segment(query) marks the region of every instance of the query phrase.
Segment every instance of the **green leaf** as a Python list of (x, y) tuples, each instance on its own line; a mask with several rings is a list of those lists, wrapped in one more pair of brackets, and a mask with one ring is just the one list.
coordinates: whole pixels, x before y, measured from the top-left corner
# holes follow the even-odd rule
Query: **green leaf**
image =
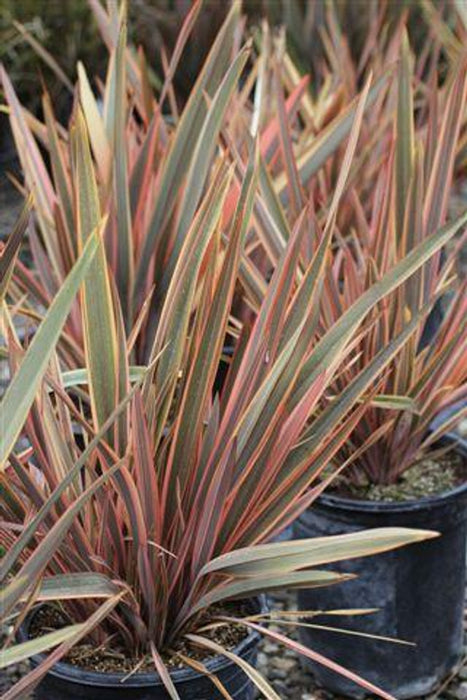
[(218, 135), (221, 128), (229, 101), (247, 60), (248, 56), (248, 51), (244, 49), (235, 59), (226, 74), (213, 99), (198, 138), (188, 174), (178, 224), (178, 229), (173, 252), (171, 254), (171, 260), (176, 261), (187, 232), (199, 203), (213, 154), (217, 144)]
[(3, 649), (0, 655), (0, 669), (3, 669), (13, 664), (17, 664), (30, 658), (35, 655), (40, 654), (70, 639), (83, 629), (84, 624), (74, 624), (46, 634), (34, 639), (19, 643), (7, 649)]
[(108, 174), (111, 157), (110, 147), (102, 116), (91, 88), (84, 66), (79, 61), (77, 67), (79, 83), (79, 92), (81, 105), (86, 122), (95, 159), (104, 182), (106, 182)]
[(285, 574), (296, 570), (344, 560), (357, 558), (391, 550), (412, 543), (424, 541), (439, 536), (436, 532), (403, 528), (376, 528), (369, 530), (336, 536), (289, 541), (244, 548), (224, 554), (210, 561), (200, 572), (200, 576), (215, 572), (235, 576), (248, 576)]
[[(112, 414), (92, 438), (83, 452), (72, 468), (60, 482), (39, 510), (23, 528), (20, 535), (4, 556), (0, 560), (0, 582), (4, 581), (9, 575), (21, 554), (27, 547), (38, 529), (45, 520), (55, 505), (59, 503), (62, 496), (87, 463), (94, 451), (103, 440), (111, 426), (122, 414), (141, 386), (144, 377), (137, 381), (135, 385), (121, 401)], [(18, 575), (14, 581), (18, 581)], [(151, 367), (145, 374), (150, 371)]]
[(454, 0), (454, 4), (459, 15), (462, 21), (465, 30), (467, 30), (467, 8), (465, 4), (464, 0)]
[(45, 536), (34, 550), (20, 570), (19, 574), (0, 591), (0, 608), (3, 614), (9, 614), (18, 601), (34, 584), (47, 566), (57, 550), (61, 545), (76, 517), (85, 504), (112, 475), (122, 467), (124, 460), (120, 460), (92, 483), (73, 503), (60, 517), (48, 531)]
[(240, 3), (234, 2), (224, 23), (218, 34), (190, 96), (174, 135), (168, 156), (164, 164), (159, 190), (159, 194), (149, 228), (140, 257), (135, 281), (136, 287), (135, 293), (137, 299), (142, 295), (152, 255), (156, 247), (156, 241), (162, 234), (164, 222), (171, 213), (190, 164), (199, 135), (207, 113), (206, 94), (212, 98), (227, 70), (230, 62), (235, 30), (239, 19)]
[(125, 120), (126, 116), (126, 73), (125, 69), (126, 31), (126, 23), (122, 20), (115, 57), (115, 75), (114, 134), (113, 143), (116, 213), (117, 237), (117, 265), (116, 280), (122, 307), (125, 317), (126, 328), (130, 328), (132, 324), (130, 315), (131, 309), (130, 303), (134, 272), (133, 247), (130, 201), (127, 164)]
[[(151, 355), (152, 359), (165, 345), (167, 347), (156, 370), (156, 392), (160, 391), (169, 378), (171, 386), (159, 411), (159, 429), (165, 424), (186, 342), (186, 338), (198, 274), (205, 251), (218, 223), (229, 184), (230, 178), (223, 177), (221, 182), (219, 177), (215, 178), (207, 195), (189, 231), (167, 293)], [(146, 392), (149, 387), (148, 381), (145, 386)]]
[[(344, 112), (333, 120), (310, 144), (297, 159), (297, 164), (302, 184), (306, 183), (321, 167), (326, 161), (338, 148), (351, 130), (360, 97), (356, 97), (352, 103)], [(365, 107), (365, 111), (371, 107), (387, 85), (391, 72), (386, 72), (374, 85), (369, 92)], [(283, 199), (287, 192), (287, 179), (285, 174), (281, 174), (275, 182), (276, 191)]]
[[(117, 332), (104, 242), (100, 238), (98, 250), (84, 285), (82, 309), (86, 360), (90, 381), (91, 405), (96, 426), (100, 427), (114, 409), (118, 398), (118, 353)], [(78, 233), (79, 245), (82, 246), (95, 228), (106, 223), (101, 217), (99, 199), (84, 118), (80, 109), (77, 114), (74, 142), (76, 187), (78, 194)]]
[(211, 392), (224, 342), (228, 318), (230, 312), (243, 242), (250, 220), (256, 185), (256, 175), (255, 150), (253, 150), (237, 206), (227, 248), (224, 255), (224, 261), (203, 329), (200, 343), (189, 374), (176, 428), (174, 443), (174, 462), (176, 469), (175, 473), (183, 486), (190, 466), (190, 456), (196, 452), (195, 446), (203, 418), (200, 406), (205, 406), (207, 397)]
[(403, 411), (408, 411), (417, 414), (419, 411), (415, 400), (408, 396), (388, 395), (380, 394), (372, 398), (371, 403), (374, 406), (385, 409), (391, 409)]
[(33, 340), (26, 353), (18, 371), (11, 382), (0, 405), (0, 425), (2, 429), (0, 436), (0, 469), (3, 469), (6, 460), (18, 436), (33, 402), (38, 388), (69, 312), (75, 296), (94, 258), (100, 242), (99, 233), (95, 231), (89, 238), (82, 254), (73, 268), (51, 305)]
[(413, 111), (412, 82), (412, 73), (410, 47), (407, 32), (403, 30), (401, 56), (399, 67), (396, 143), (396, 203), (397, 235), (399, 240), (402, 238), (407, 198), (413, 173), (414, 157), (414, 134)]
[[(65, 235), (69, 240), (68, 246), (74, 255), (73, 260), (76, 260), (77, 248), (77, 239), (75, 230), (73, 210), (68, 181), (67, 166), (61, 149), (61, 145), (59, 140), (57, 127), (49, 94), (45, 93), (42, 102), (47, 134), (51, 165), (60, 205), (63, 213), (65, 229)], [(66, 244), (62, 244), (64, 248)]]
[(322, 587), (340, 583), (355, 577), (351, 575), (328, 571), (313, 570), (295, 572), (274, 576), (257, 576), (236, 581), (215, 588), (200, 598), (190, 610), (190, 614), (194, 614), (199, 611), (223, 600), (248, 598), (261, 593), (284, 589), (309, 588)]
[(29, 219), (32, 203), (32, 198), (30, 197), (25, 201), (24, 205), (12, 232), (8, 239), (5, 247), (0, 258), (0, 306), (5, 298), (8, 286), (17, 257), (22, 240), (26, 230)]
[(467, 221), (467, 211), (454, 222), (447, 225), (424, 240), (388, 271), (379, 281), (375, 283), (354, 302), (317, 344), (309, 359), (304, 363), (297, 386), (293, 401), (293, 406), (299, 401), (316, 377), (328, 363), (327, 358), (335, 357), (338, 348), (344, 348), (354, 332), (370, 310), (383, 298), (406, 280), (450, 240)]
[[(285, 498), (289, 500), (301, 492), (308, 485), (310, 478), (308, 470), (303, 470), (303, 465), (308, 463), (327, 435), (334, 435), (336, 430), (335, 426), (341, 425), (345, 417), (355, 404), (360, 401), (373, 382), (404, 346), (413, 334), (424, 314), (423, 309), (417, 316), (370, 361), (366, 364), (361, 372), (343, 389), (335, 400), (330, 402), (302, 435), (300, 442), (289, 454), (284, 463), (281, 474), (281, 478), (289, 481), (289, 487), (266, 518), (270, 521), (287, 507)], [(331, 460), (335, 452), (337, 443), (342, 442), (342, 437), (338, 440), (329, 442), (330, 451), (326, 456), (327, 461)], [(315, 458), (314, 467), (319, 468)], [(325, 357), (322, 363), (326, 364), (327, 360)], [(325, 454), (329, 451), (326, 447)]]
[[(62, 384), (64, 388), (70, 388), (76, 386), (87, 385), (89, 381), (88, 369), (84, 368), (70, 370), (62, 372)], [(144, 377), (147, 371), (147, 366), (143, 365), (133, 365), (129, 367), (129, 378), (132, 383), (139, 381)]]
[[(41, 582), (38, 590), (34, 595), (35, 600), (43, 602), (46, 601), (94, 598), (109, 598), (118, 593), (122, 589), (106, 576), (98, 573), (87, 572), (85, 573), (75, 573), (59, 575), (43, 578)], [(27, 598), (23, 597), (23, 601)]]

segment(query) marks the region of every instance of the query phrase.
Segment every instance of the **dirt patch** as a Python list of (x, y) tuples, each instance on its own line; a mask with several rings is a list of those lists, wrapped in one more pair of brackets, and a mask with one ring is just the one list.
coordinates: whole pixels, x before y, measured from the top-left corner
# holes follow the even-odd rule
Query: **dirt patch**
[[(134, 655), (114, 638), (110, 643), (99, 646), (87, 639), (76, 645), (62, 661), (86, 670), (113, 673), (130, 673), (136, 669), (140, 672), (154, 672), (154, 664), (149, 652), (145, 655)], [(59, 629), (71, 623), (58, 606), (45, 605), (36, 612), (30, 626), (30, 638), (36, 638), (48, 632)], [(248, 628), (238, 625), (221, 624), (198, 633), (231, 651), (248, 636)], [(187, 667), (177, 654), (182, 654), (196, 661), (204, 662), (214, 655), (207, 650), (194, 646), (181, 638), (170, 650), (164, 650), (161, 655), (167, 666), (171, 668)], [(253, 614), (252, 603), (239, 601), (237, 602), (214, 606), (200, 618), (194, 631), (211, 624), (220, 615), (240, 617)]]
[(338, 481), (327, 491), (343, 497), (380, 502), (401, 502), (426, 498), (448, 492), (467, 481), (467, 460), (460, 454), (452, 450), (448, 454), (427, 456), (406, 471), (395, 484), (385, 485), (377, 484), (353, 485), (343, 480)]

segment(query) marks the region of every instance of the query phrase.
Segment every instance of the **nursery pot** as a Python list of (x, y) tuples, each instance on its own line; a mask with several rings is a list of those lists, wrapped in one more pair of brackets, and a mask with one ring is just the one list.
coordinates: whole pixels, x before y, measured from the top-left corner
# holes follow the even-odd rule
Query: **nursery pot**
[[(442, 536), (391, 552), (331, 565), (327, 568), (356, 574), (358, 578), (328, 588), (299, 591), (298, 608), (304, 610), (329, 610), (379, 608), (378, 612), (362, 616), (316, 617), (311, 621), (319, 624), (356, 630), (367, 634), (392, 637), (416, 643), (414, 647), (309, 628), (301, 628), (302, 641), (309, 647), (349, 669), (401, 699), (428, 694), (449, 674), (461, 657), (463, 642), (463, 613), (466, 578), (467, 483), (441, 495), (404, 502), (374, 502), (341, 498), (334, 495), (323, 495), (294, 524), (294, 533), (297, 538), (328, 536), (379, 527), (407, 527), (439, 531)], [(333, 692), (361, 698), (366, 694), (360, 686), (316, 664), (310, 664), (313, 674), (322, 685)]]
[[(34, 696), (35, 700), (168, 700), (169, 696), (157, 672), (136, 673), (123, 681), (128, 674), (90, 671), (59, 661), (45, 676), (35, 690)], [(203, 662), (207, 669), (219, 679), (234, 700), (252, 700), (255, 687), (239, 666), (225, 657), (215, 656)], [(222, 700), (223, 697), (208, 677), (189, 668), (178, 668), (169, 673), (181, 700)], [(232, 651), (250, 664), (255, 666), (261, 634), (252, 630)], [(34, 615), (33, 612), (20, 630), (20, 641), (26, 641), (28, 637), (28, 630)], [(265, 600), (261, 598), (252, 601), (252, 612), (266, 611)], [(32, 666), (36, 667), (46, 656), (39, 654), (30, 659)]]

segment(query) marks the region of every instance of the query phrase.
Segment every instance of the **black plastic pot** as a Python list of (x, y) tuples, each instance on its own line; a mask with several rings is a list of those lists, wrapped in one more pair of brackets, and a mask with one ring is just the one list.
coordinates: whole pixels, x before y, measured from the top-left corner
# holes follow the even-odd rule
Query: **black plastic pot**
[[(334, 660), (401, 699), (424, 695), (434, 690), (456, 665), (462, 654), (463, 632), (463, 612), (466, 580), (467, 483), (440, 496), (401, 503), (359, 501), (324, 495), (295, 522), (294, 535), (299, 538), (333, 535), (378, 527), (409, 527), (439, 531), (443, 536), (392, 552), (332, 565), (327, 568), (356, 574), (358, 578), (333, 587), (300, 591), (298, 595), (299, 609), (316, 610), (378, 608), (378, 612), (363, 616), (315, 617), (312, 622), (415, 642), (417, 646), (413, 647), (314, 629), (301, 628), (302, 641), (312, 649)], [(310, 664), (317, 680), (332, 692), (361, 698), (365, 693), (360, 686), (315, 664)]]
[[(157, 673), (136, 673), (122, 683), (126, 674), (88, 671), (66, 663), (58, 662), (35, 689), (34, 700), (166, 700), (170, 697)], [(221, 656), (206, 660), (205, 665), (211, 673), (215, 674), (235, 700), (252, 700), (254, 693), (254, 686), (238, 665)], [(171, 677), (181, 700), (221, 700), (222, 696), (209, 678), (188, 668), (171, 671)], [(232, 651), (255, 667), (260, 636), (259, 632), (253, 631)], [(252, 602), (253, 612), (265, 610), (265, 600), (261, 598)], [(20, 631), (20, 640), (26, 641), (30, 618)], [(44, 659), (44, 655), (36, 655), (30, 661), (34, 667)]]

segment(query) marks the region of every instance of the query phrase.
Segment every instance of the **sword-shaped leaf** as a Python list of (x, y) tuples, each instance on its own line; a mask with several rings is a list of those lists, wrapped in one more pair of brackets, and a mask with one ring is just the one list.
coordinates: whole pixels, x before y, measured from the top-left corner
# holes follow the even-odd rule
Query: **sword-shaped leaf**
[[(90, 383), (91, 404), (94, 418), (98, 427), (106, 420), (116, 406), (118, 399), (118, 353), (117, 332), (105, 249), (103, 240), (99, 239), (97, 252), (85, 283), (82, 298), (82, 311), (86, 357)], [(78, 109), (73, 142), (74, 150), (74, 163), (78, 201), (78, 243), (81, 248), (95, 228), (105, 225), (101, 212), (98, 193), (83, 113)]]
[(241, 579), (213, 589), (198, 600), (191, 610), (192, 614), (223, 600), (236, 599), (244, 599), (264, 593), (282, 589), (311, 588), (327, 586), (337, 584), (353, 578), (353, 575), (329, 571), (311, 570), (313, 571), (301, 571), (273, 576), (257, 576)]
[(414, 136), (411, 57), (407, 32), (403, 31), (402, 46), (398, 77), (398, 90), (396, 148), (396, 203), (397, 235), (401, 238), (404, 227), (405, 212), (409, 188), (413, 175), (414, 153)]
[(290, 573), (302, 569), (388, 551), (406, 545), (438, 537), (437, 532), (402, 528), (376, 528), (371, 530), (341, 535), (260, 545), (226, 553), (210, 561), (200, 572), (200, 577), (214, 572), (239, 577), (250, 577)]
[(170, 216), (196, 146), (199, 135), (207, 113), (206, 94), (212, 98), (226, 72), (230, 62), (234, 36), (239, 16), (240, 3), (234, 2), (224, 23), (218, 34), (190, 96), (179, 123), (164, 165), (158, 196), (151, 222), (142, 250), (136, 274), (136, 287), (135, 292), (137, 300), (143, 291), (143, 286), (157, 238), (162, 233), (164, 221)]
[(63, 628), (40, 636), (25, 642), (19, 643), (7, 649), (3, 649), (0, 655), (0, 670), (14, 664), (20, 663), (36, 655), (41, 654), (58, 645), (75, 637), (77, 633), (81, 632), (83, 628), (83, 624), (76, 624), (67, 626)]
[(30, 196), (25, 202), (12, 232), (8, 239), (0, 257), (0, 307), (4, 300), (18, 254), (20, 246), (28, 224), (32, 203), (32, 199)]
[(2, 430), (0, 437), (0, 469), (2, 469), (24, 423), (61, 332), (76, 294), (80, 286), (92, 264), (97, 250), (101, 242), (98, 230), (91, 234), (80, 257), (65, 281), (50, 307), (23, 359), (19, 369), (8, 388), (0, 405), (0, 423)]

